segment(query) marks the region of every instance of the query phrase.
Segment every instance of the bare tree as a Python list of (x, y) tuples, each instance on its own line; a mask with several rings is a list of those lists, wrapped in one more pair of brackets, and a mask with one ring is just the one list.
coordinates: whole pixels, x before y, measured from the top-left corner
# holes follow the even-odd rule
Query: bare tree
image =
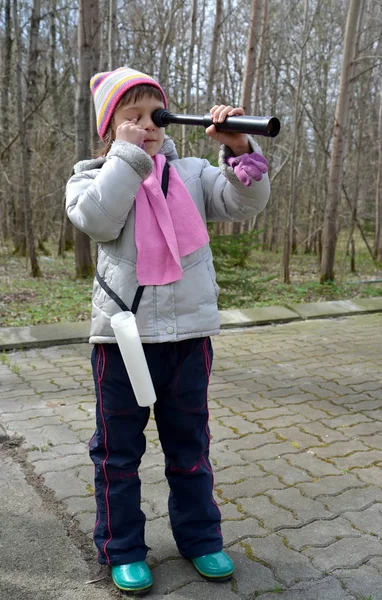
[[(17, 87), (16, 91), (19, 134), (21, 148), (22, 164), (22, 182), (24, 202), (25, 228), (26, 236), (31, 267), (31, 275), (34, 277), (40, 277), (41, 273), (37, 258), (32, 220), (32, 205), (30, 191), (30, 161), (31, 155), (30, 138), (29, 133), (32, 129), (33, 125), (33, 119), (31, 116), (26, 125), (24, 121), (24, 113), (22, 103), (22, 90), (21, 69), (22, 57), (20, 31), (18, 15), (18, 5), (17, 0), (13, 0), (13, 12), (15, 36), (17, 48), (17, 62), (16, 75)], [(30, 31), (26, 105), (28, 107), (32, 106), (35, 99), (36, 89), (36, 79), (37, 75), (36, 71), (38, 48), (38, 36), (40, 20), (40, 0), (33, 0)]]
[(244, 108), (245, 112), (249, 112), (251, 107), (251, 102), (256, 66), (256, 47), (259, 41), (262, 18), (261, 19), (263, 4), (263, 0), (252, 0), (251, 7), (251, 12), (248, 37), (243, 86), (240, 104)]
[(223, 7), (222, 0), (216, 0), (215, 11), (215, 18), (214, 22), (213, 35), (211, 44), (210, 57), (208, 72), (208, 77), (206, 97), (207, 106), (210, 107), (213, 101), (213, 88), (215, 84), (215, 79), (217, 63), (217, 56), (220, 37), (220, 33), (222, 25)]
[(117, 30), (116, 0), (110, 0), (109, 13), (108, 46), (108, 66), (109, 70), (114, 70), (116, 67), (116, 52)]
[[(89, 83), (92, 73), (92, 50), (93, 28), (93, 14), (92, 16), (93, 2), (86, 0), (80, 0), (79, 7), (78, 36), (78, 40), (79, 62), (75, 117), (76, 119), (76, 130), (75, 153), (77, 161), (84, 159), (89, 156), (90, 146), (90, 102)], [(85, 234), (76, 229), (75, 234), (76, 277), (83, 278), (92, 275), (94, 271), (91, 253), (89, 237)]]
[(289, 263), (292, 244), (297, 188), (298, 166), (298, 146), (301, 112), (301, 96), (304, 74), (306, 45), (309, 38), (309, 27), (308, 23), (309, 13), (309, 0), (305, 0), (304, 7), (304, 34), (305, 38), (301, 45), (300, 50), (297, 85), (295, 91), (293, 121), (293, 132), (290, 177), (290, 188), (289, 199), (287, 209), (287, 217), (284, 239), (283, 266), (284, 268), (284, 283), (290, 284), (290, 274)]
[(375, 259), (382, 262), (382, 85), (381, 87), (379, 97), (379, 107), (378, 130), (378, 164), (377, 171), (376, 194), (376, 216), (375, 239)]
[(361, 12), (362, 4), (359, 0), (350, 0), (347, 19), (344, 44), (344, 50), (340, 83), (340, 89), (337, 101), (333, 133), (332, 148), (329, 175), (328, 195), (325, 213), (323, 233), (323, 251), (321, 265), (321, 282), (334, 281), (335, 277), (334, 268), (335, 254), (337, 239), (337, 223), (338, 207), (340, 202), (346, 129), (348, 120), (352, 67), (355, 49), (357, 28)]
[[(4, 27), (4, 40), (1, 49), (1, 61), (2, 65), (0, 105), (1, 110), (0, 123), (1, 139), (1, 145), (8, 143), (9, 133), (9, 82), (11, 74), (12, 40), (11, 0), (5, 0), (4, 13), (5, 26)], [(2, 161), (1, 169), (0, 190), (0, 216), (2, 233), (5, 241), (9, 235), (9, 204), (8, 195), (5, 190), (6, 186), (6, 175), (7, 167), (9, 162), (7, 154)]]
[[(192, 3), (191, 24), (190, 41), (188, 58), (187, 71), (186, 83), (184, 113), (190, 112), (192, 99), (192, 75), (194, 63), (194, 54), (196, 38), (196, 31), (198, 8), (198, 0), (193, 0)], [(186, 156), (187, 129), (184, 124), (182, 127), (182, 148), (181, 155)]]

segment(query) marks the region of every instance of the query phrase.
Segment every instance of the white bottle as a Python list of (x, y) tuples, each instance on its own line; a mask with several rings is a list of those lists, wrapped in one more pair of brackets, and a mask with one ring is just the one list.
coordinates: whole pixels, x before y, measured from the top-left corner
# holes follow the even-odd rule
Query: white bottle
[(156, 400), (155, 392), (137, 327), (135, 317), (132, 312), (125, 311), (116, 314), (111, 317), (111, 325), (114, 331), (123, 360), (138, 404), (139, 406), (144, 407), (153, 405)]

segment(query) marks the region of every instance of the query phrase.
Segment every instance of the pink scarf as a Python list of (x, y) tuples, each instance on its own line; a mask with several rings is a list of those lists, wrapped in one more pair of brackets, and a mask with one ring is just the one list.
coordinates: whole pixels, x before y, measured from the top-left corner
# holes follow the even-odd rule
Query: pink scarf
[(161, 186), (162, 173), (166, 159), (164, 155), (158, 154), (153, 157), (154, 167), (152, 174), (142, 183), (136, 196), (136, 206), (135, 238), (137, 249), (137, 277), (140, 285), (164, 285), (181, 279), (183, 274), (180, 258), (190, 254), (209, 242), (209, 237), (204, 223), (196, 206), (187, 189), (181, 180), (175, 168), (170, 168), (167, 198), (165, 198)]

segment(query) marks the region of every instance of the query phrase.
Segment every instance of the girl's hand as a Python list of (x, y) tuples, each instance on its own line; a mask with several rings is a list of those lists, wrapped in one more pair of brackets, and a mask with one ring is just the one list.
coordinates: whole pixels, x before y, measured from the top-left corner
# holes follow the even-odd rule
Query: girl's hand
[[(227, 145), (232, 151), (235, 156), (239, 156), (252, 151), (248, 141), (247, 135), (242, 133), (223, 132), (217, 131), (214, 124), (205, 129), (207, 135), (221, 144)], [(227, 116), (244, 115), (244, 109), (240, 107), (233, 108), (232, 106), (220, 105), (216, 105), (210, 109), (210, 115), (214, 123), (221, 123), (225, 120)]]
[(116, 134), (115, 139), (119, 141), (124, 141), (129, 142), (141, 147), (146, 137), (146, 130), (137, 125), (137, 119), (133, 119), (131, 120), (126, 120), (122, 123), (116, 128)]

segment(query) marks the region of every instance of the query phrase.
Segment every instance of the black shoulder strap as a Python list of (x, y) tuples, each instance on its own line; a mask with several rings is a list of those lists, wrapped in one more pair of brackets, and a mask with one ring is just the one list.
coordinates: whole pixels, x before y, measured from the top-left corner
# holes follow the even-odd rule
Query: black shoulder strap
[[(130, 310), (127, 306), (122, 300), (108, 285), (105, 281), (100, 275), (97, 268), (95, 274), (98, 282), (105, 291), (118, 305), (122, 311), (130, 311)], [(167, 197), (168, 188), (169, 182), (169, 166), (167, 161), (164, 166), (162, 177), (161, 185), (164, 196)], [(145, 286), (139, 286), (134, 297), (131, 312), (134, 314), (136, 314)]]
[(101, 286), (105, 291), (119, 306), (122, 310), (123, 311), (128, 311), (130, 310), (127, 306), (117, 294), (110, 288), (106, 282), (100, 275), (97, 269), (96, 270), (95, 275), (97, 279), (97, 280)]
[(168, 188), (169, 182), (169, 169), (170, 169), (169, 165), (166, 160), (163, 171), (161, 185), (164, 196), (167, 197)]

